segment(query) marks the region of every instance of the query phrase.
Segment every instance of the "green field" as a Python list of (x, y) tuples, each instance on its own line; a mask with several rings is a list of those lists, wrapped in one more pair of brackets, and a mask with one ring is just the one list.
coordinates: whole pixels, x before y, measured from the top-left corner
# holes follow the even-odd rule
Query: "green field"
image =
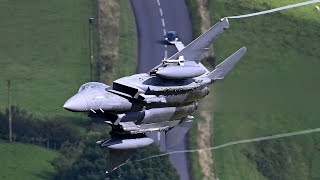
[(50, 162), (58, 155), (57, 152), (50, 150), (37, 146), (28, 144), (14, 143), (10, 144), (2, 141), (0, 141), (0, 155), (1, 153), (0, 160), (0, 179), (10, 179), (14, 180), (31, 179), (35, 180), (38, 179), (43, 179), (51, 175), (54, 173), (54, 169)]
[(63, 103), (72, 95), (76, 92), (80, 85), (90, 80), (88, 53), (88, 29), (89, 1), (85, 0), (57, 0), (53, 1), (47, 0), (2, 0), (0, 8), (1, 25), (0, 28), (0, 64), (1, 68), (0, 75), (0, 98), (1, 102), (0, 107), (3, 110), (6, 106), (7, 99), (6, 80), (9, 79), (12, 81), (12, 100), (14, 105), (18, 105), (32, 113), (43, 116), (61, 115), (74, 116), (73, 113), (69, 113), (62, 108)]
[[(88, 33), (89, 1), (85, 0), (67, 0), (69, 1), (57, 0), (53, 1), (47, 0), (31, 0), (27, 1), (19, 0), (6, 0), (1, 1), (0, 12), (1, 21), (0, 32), (0, 64), (1, 68), (0, 75), (0, 98), (1, 102), (0, 109), (3, 112), (7, 105), (7, 84), (6, 80), (11, 79), (12, 97), (12, 101), (13, 105), (17, 105), (33, 114), (44, 118), (58, 115), (61, 116), (71, 116), (74, 125), (78, 127), (82, 127), (86, 117), (79, 114), (68, 112), (62, 108), (63, 103), (76, 92), (80, 85), (88, 81), (90, 77), (88, 54)], [(10, 144), (0, 142), (0, 148), (1, 174), (0, 179), (43, 179), (55, 172), (49, 161), (57, 156), (57, 152), (49, 150), (36, 146), (18, 143)], [(80, 128), (83, 132), (84, 128)]]
[[(317, 80), (320, 75), (320, 54), (319, 37), (320, 21), (320, 13), (314, 9), (314, 5), (307, 6), (266, 15), (241, 19), (229, 19), (231, 26), (215, 44), (215, 53), (219, 62), (224, 59), (242, 46), (247, 46), (248, 52), (239, 64), (224, 81), (215, 84), (215, 94), (216, 100), (213, 111), (215, 111), (213, 144), (218, 145), (231, 141), (288, 132), (320, 127), (319, 95), (320, 85)], [(320, 159), (319, 155), (320, 133), (298, 137), (293, 137), (267, 143), (256, 143), (248, 145), (240, 145), (215, 151), (215, 164), (219, 179), (306, 179), (319, 178)], [(213, 23), (226, 16), (250, 13), (299, 2), (298, 0), (276, 1), (241, 0), (236, 3), (230, 0), (225, 1), (216, 0), (210, 2), (210, 9), (213, 15)], [(279, 154), (274, 152), (284, 152)]]

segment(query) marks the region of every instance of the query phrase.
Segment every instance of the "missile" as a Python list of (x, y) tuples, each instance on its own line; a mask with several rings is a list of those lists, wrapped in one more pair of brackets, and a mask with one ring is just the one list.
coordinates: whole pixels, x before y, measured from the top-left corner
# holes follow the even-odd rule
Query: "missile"
[(160, 69), (155, 73), (161, 77), (168, 79), (185, 79), (190, 78), (197, 77), (205, 73), (206, 72), (202, 67), (198, 66), (190, 66), (184, 65), (186, 66), (170, 66)]
[(117, 150), (126, 149), (131, 149), (143, 147), (147, 146), (153, 143), (154, 141), (150, 138), (144, 135), (143, 136), (139, 135), (135, 136), (122, 136), (118, 135), (118, 136), (113, 137), (110, 139), (105, 141), (100, 145), (103, 147), (105, 147), (111, 149), (119, 149)]

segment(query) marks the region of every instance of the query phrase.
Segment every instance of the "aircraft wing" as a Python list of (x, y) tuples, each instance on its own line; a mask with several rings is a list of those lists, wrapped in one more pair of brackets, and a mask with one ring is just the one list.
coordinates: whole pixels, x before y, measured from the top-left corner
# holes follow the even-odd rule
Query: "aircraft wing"
[(166, 149), (169, 150), (174, 147), (180, 144), (190, 128), (192, 126), (193, 120), (188, 120), (186, 121), (181, 123), (176, 126), (170, 130), (165, 133), (165, 141)]
[(167, 131), (163, 132), (151, 132), (147, 134), (148, 137), (154, 140), (154, 142), (160, 146), (160, 150), (165, 151), (171, 151), (172, 149), (173, 148), (180, 144), (186, 135), (191, 126), (193, 122), (192, 118), (187, 120), (180, 123), (176, 126)]
[(185, 45), (180, 41), (177, 41), (173, 42), (176, 47), (178, 51), (180, 51), (185, 48)]
[[(193, 61), (197, 63), (200, 63), (204, 56), (204, 54), (209, 48), (212, 43), (223, 33), (225, 29), (229, 28), (229, 23), (227, 19), (228, 18), (223, 18), (217, 23), (208, 30), (193, 41), (191, 43), (184, 47), (183, 43), (178, 41), (174, 44), (178, 50), (178, 52), (166, 60), (167, 61), (177, 61), (180, 59), (182, 59), (186, 61)], [(163, 63), (162, 63), (150, 70), (150, 73), (156, 72), (160, 67), (163, 67)]]
[(223, 18), (218, 23), (213, 26), (208, 30), (197, 38), (180, 51), (175, 54), (168, 59), (177, 59), (181, 56), (183, 56), (186, 61), (194, 61), (198, 63), (203, 59), (203, 57), (204, 53), (208, 50), (213, 41), (218, 38), (220, 34), (224, 32), (225, 29), (229, 28), (229, 23), (227, 19), (228, 18)]

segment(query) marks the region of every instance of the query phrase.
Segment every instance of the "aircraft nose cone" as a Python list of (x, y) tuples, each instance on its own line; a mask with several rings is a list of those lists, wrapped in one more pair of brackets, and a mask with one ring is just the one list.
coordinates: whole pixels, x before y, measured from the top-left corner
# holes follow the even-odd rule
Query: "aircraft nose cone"
[(77, 94), (75, 95), (66, 101), (64, 105), (63, 106), (66, 110), (73, 111), (86, 111), (87, 109), (87, 103), (84, 97), (80, 94)]

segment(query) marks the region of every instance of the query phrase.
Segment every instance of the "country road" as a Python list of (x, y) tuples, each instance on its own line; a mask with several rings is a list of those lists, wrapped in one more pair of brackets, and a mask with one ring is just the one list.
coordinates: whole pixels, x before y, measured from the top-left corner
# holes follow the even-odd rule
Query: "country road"
[[(135, 15), (138, 37), (139, 61), (137, 71), (139, 73), (147, 72), (161, 62), (165, 57), (169, 57), (177, 51), (175, 47), (163, 44), (165, 32), (170, 30), (177, 31), (179, 38), (185, 45), (192, 41), (192, 28), (188, 10), (184, 0), (131, 0), (132, 7)], [(190, 179), (187, 160), (187, 154), (175, 154), (170, 156), (170, 160), (177, 170), (180, 176), (180, 179), (186, 180)], [(186, 138), (184, 141), (172, 150), (182, 150), (187, 148), (186, 143)]]

